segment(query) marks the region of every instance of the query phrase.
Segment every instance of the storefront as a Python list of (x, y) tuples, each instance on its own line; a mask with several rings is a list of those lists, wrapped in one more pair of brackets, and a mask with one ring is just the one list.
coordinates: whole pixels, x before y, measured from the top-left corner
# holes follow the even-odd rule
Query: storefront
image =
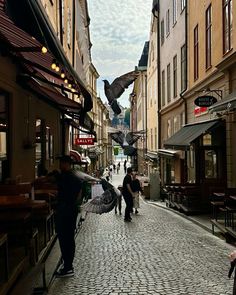
[[(225, 188), (227, 183), (226, 174), (226, 132), (225, 121), (220, 119), (215, 120), (205, 121), (193, 124), (188, 124), (183, 127), (175, 134), (164, 143), (164, 146), (169, 149), (181, 150), (184, 155), (184, 160), (180, 159), (181, 163), (179, 172), (181, 173), (179, 177), (180, 183), (182, 186), (189, 185), (195, 186), (199, 190), (198, 210), (204, 209), (210, 205), (210, 196), (213, 190), (220, 187)], [(169, 176), (164, 179), (166, 184), (171, 184), (172, 180), (175, 179), (176, 170), (175, 165), (176, 160), (172, 159), (168, 160), (165, 160), (164, 175)]]

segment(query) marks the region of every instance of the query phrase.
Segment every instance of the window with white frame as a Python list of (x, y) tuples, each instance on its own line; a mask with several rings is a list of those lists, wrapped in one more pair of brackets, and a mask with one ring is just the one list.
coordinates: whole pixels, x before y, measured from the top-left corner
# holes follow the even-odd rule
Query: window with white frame
[(162, 73), (161, 85), (162, 91), (162, 106), (166, 105), (165, 104), (165, 70), (163, 70)]
[(177, 21), (177, 0), (172, 0), (173, 2), (173, 26)]
[(166, 13), (166, 36), (168, 36), (170, 32), (170, 13), (169, 8)]
[(181, 0), (181, 11), (183, 11), (186, 6), (186, 0)]
[(165, 34), (164, 29), (164, 18), (161, 22), (161, 45), (163, 45), (165, 39), (165, 35), (163, 34)]
[(170, 102), (171, 98), (171, 73), (170, 64), (168, 64), (167, 67), (167, 102)]
[(68, 6), (67, 13), (67, 44), (70, 49), (71, 43), (71, 12), (69, 7)]
[(173, 59), (173, 95), (175, 99), (177, 96), (177, 55), (175, 55)]

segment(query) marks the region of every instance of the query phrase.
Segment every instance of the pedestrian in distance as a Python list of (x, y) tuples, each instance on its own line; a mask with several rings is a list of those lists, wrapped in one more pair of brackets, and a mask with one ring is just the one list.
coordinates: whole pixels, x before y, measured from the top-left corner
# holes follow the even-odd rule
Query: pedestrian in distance
[(136, 214), (140, 213), (138, 212), (138, 208), (140, 208), (139, 200), (139, 196), (140, 192), (143, 193), (143, 192), (139, 179), (137, 178), (137, 174), (135, 171), (133, 174), (132, 184), (131, 182), (131, 188), (133, 192), (133, 206), (135, 210), (135, 214)]
[(130, 215), (131, 212), (133, 207), (133, 192), (131, 188), (132, 178), (132, 169), (130, 166), (127, 170), (127, 173), (123, 181), (122, 193), (126, 204), (124, 221), (126, 222), (130, 222), (132, 219)]
[(116, 166), (114, 162), (113, 164), (113, 168), (114, 174), (116, 170)]
[(117, 196), (117, 202), (115, 206), (115, 214), (117, 214), (117, 206), (118, 208), (120, 216), (122, 213), (121, 214), (122, 199), (122, 186), (119, 186), (118, 188), (121, 192), (121, 194)]
[(124, 172), (126, 175), (127, 169), (127, 160), (125, 160), (124, 163)]
[(119, 174), (120, 166), (120, 161), (117, 165), (117, 174)]

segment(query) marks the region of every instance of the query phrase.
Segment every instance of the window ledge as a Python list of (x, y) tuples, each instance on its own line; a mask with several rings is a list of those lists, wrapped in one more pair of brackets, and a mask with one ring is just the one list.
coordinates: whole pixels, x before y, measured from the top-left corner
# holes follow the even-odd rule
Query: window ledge
[(227, 56), (228, 55), (233, 51), (233, 47), (230, 48), (232, 49), (227, 50), (224, 54), (223, 52), (223, 57)]
[(211, 68), (212, 70), (212, 65), (208, 66), (205, 70), (207, 73)]

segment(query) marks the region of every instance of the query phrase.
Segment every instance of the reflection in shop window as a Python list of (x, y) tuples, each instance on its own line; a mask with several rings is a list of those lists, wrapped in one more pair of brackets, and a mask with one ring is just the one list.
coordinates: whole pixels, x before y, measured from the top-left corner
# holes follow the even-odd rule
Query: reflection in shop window
[(213, 150), (205, 150), (205, 178), (217, 178), (217, 155), (215, 151)]
[(0, 93), (0, 182), (2, 182), (6, 177), (8, 173), (7, 168), (8, 165), (7, 164), (7, 139), (7, 108), (6, 95)]
[(212, 145), (212, 135), (208, 133), (204, 135), (203, 138), (203, 146), (208, 146)]

